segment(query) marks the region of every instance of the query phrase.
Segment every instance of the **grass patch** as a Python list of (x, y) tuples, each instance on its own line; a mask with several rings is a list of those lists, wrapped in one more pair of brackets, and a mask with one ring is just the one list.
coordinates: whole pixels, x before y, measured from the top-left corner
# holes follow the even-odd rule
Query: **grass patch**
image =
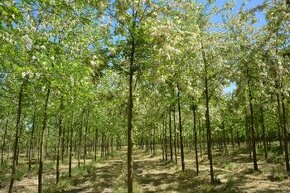
[(224, 167), (225, 169), (229, 170), (233, 170), (237, 168), (238, 166), (238, 164), (234, 162), (228, 162), (230, 163), (226, 163)]
[(67, 191), (69, 191), (71, 186), (71, 181), (68, 179), (62, 179), (57, 185), (52, 183), (48, 185), (48, 186), (44, 188), (43, 192), (46, 193), (59, 193)]
[(270, 163), (279, 164), (283, 165), (284, 163), (284, 159), (282, 155), (278, 152), (269, 152), (268, 155), (267, 162)]
[(268, 152), (270, 153), (274, 153), (280, 155), (284, 154), (283, 153), (283, 152), (279, 145), (277, 144), (278, 145), (273, 145), (270, 147), (268, 147)]
[(280, 167), (274, 167), (276, 168), (272, 168), (271, 173), (268, 177), (269, 180), (273, 182), (276, 181), (282, 181), (288, 178), (287, 174), (285, 173), (284, 168)]
[(236, 187), (235, 189), (234, 182), (232, 176), (231, 176), (229, 177), (228, 178), (228, 179), (225, 185), (225, 193), (235, 193), (236, 191)]
[(249, 148), (246, 146), (242, 147), (239, 148), (234, 150), (232, 153), (233, 156), (236, 156), (240, 154), (248, 154), (249, 152)]

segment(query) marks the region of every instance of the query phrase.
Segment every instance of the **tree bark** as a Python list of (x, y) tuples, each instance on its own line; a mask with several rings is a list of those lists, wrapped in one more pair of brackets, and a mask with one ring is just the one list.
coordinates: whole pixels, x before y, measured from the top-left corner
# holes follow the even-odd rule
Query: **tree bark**
[(174, 133), (174, 152), (175, 160), (175, 164), (177, 164), (177, 137), (178, 139), (176, 128), (177, 130), (176, 125), (175, 110), (175, 106), (173, 109), (173, 119)]
[(157, 155), (156, 154), (156, 128), (154, 125), (153, 132), (153, 146), (152, 144), (153, 148), (153, 156)]
[(74, 117), (75, 115), (73, 110), (72, 115), (72, 117), (70, 129), (70, 134), (69, 149), (69, 176), (71, 179), (72, 174), (71, 176), (72, 166), (72, 156), (73, 142), (73, 138), (74, 122)]
[(205, 135), (202, 134), (204, 129), (202, 128), (201, 123), (201, 118), (199, 118), (198, 121), (198, 125), (200, 137), (199, 136), (200, 140), (199, 139), (200, 143), (199, 144), (200, 148), (200, 155), (202, 158), (203, 154), (203, 143), (204, 143), (203, 139), (204, 137), (203, 136)]
[(65, 125), (63, 128), (62, 126), (62, 130), (61, 145), (61, 162), (64, 163), (64, 155), (66, 148), (65, 147), (66, 131), (67, 133)]
[(165, 156), (165, 160), (168, 161), (168, 150), (167, 135), (167, 130), (166, 119), (166, 115), (164, 115), (163, 125), (164, 129), (164, 144)]
[(161, 146), (162, 150), (162, 160), (165, 160), (165, 143), (164, 140), (165, 142), (165, 137), (164, 132), (165, 134), (164, 129), (165, 129), (164, 126), (164, 120), (163, 118), (162, 129), (162, 134), (160, 139), (162, 142), (162, 148)]
[(48, 82), (47, 89), (46, 97), (44, 107), (44, 114), (42, 127), (41, 131), (40, 142), (39, 162), (38, 179), (38, 193), (42, 193), (42, 183), (43, 165), (43, 159), (44, 159), (43, 155), (44, 147), (44, 143), (45, 131), (47, 127), (48, 115), (48, 111), (47, 113), (48, 107), (48, 105), (51, 88), (50, 87), (50, 82)]
[[(133, 118), (133, 85), (134, 67), (135, 51), (136, 47), (134, 37), (132, 37), (131, 44), (130, 58), (129, 75), (129, 88), (128, 107), (128, 119), (127, 144), (127, 166), (128, 174), (127, 179), (128, 193), (132, 193), (133, 191), (133, 163), (132, 150), (133, 146), (132, 141), (132, 132), (133, 126), (132, 122)], [(133, 23), (133, 30), (135, 27), (135, 20)]]
[(203, 43), (201, 43), (202, 51), (202, 56), (204, 64), (204, 68), (205, 86), (205, 105), (206, 109), (205, 116), (207, 132), (207, 145), (208, 157), (210, 164), (210, 169), (211, 183), (214, 183), (214, 175), (212, 157), (212, 153), (211, 146), (212, 142), (211, 135), (210, 115), (209, 110), (210, 112), (209, 105), (209, 98), (208, 74), (208, 66), (206, 58), (206, 55), (204, 50)]
[(289, 172), (290, 172), (289, 161), (288, 144), (288, 137), (287, 120), (287, 114), (285, 104), (285, 100), (283, 92), (281, 95), (282, 111), (283, 124), (284, 140), (285, 161), (286, 171)]
[(97, 152), (98, 138), (98, 130), (96, 127), (95, 132), (94, 147), (94, 159), (96, 162), (97, 158)]
[(89, 122), (89, 112), (87, 112), (87, 115), (86, 120), (87, 118), (86, 123), (85, 131), (84, 142), (84, 161), (83, 159), (84, 163), (84, 167), (86, 165), (86, 161), (87, 151), (87, 140), (88, 130), (89, 124), (88, 126)]
[(254, 170), (257, 171), (258, 171), (257, 157), (256, 154), (256, 140), (255, 136), (254, 121), (254, 114), (252, 100), (253, 100), (251, 87), (250, 82), (249, 72), (247, 68), (247, 72), (248, 82), (247, 80), (248, 88), (248, 93), (249, 103), (250, 111), (251, 133), (251, 141), (253, 156), (253, 160)]
[(32, 125), (31, 134), (30, 138), (28, 155), (29, 163), (28, 171), (31, 171), (31, 151), (33, 151), (34, 146), (33, 148), (34, 134), (35, 129), (36, 115), (36, 107), (35, 105), (34, 110), (32, 122)]
[(12, 169), (10, 183), (8, 193), (12, 193), (14, 191), (12, 191), (15, 178), (15, 176), (17, 169), (17, 155), (19, 138), (20, 122), (21, 120), (22, 110), (23, 94), (24, 88), (26, 85), (28, 81), (28, 76), (26, 76), (21, 85), (20, 88), (18, 96), (18, 102), (17, 115), (16, 122), (15, 135), (13, 151), (13, 156)]
[(80, 157), (81, 153), (82, 137), (82, 132), (83, 128), (84, 120), (85, 109), (83, 109), (81, 121), (81, 125), (79, 129), (79, 133), (77, 134), (79, 134), (78, 143), (78, 148), (77, 146), (78, 152), (78, 167), (80, 167)]
[(195, 105), (192, 106), (193, 118), (193, 128), (194, 144), (195, 153), (196, 169), (196, 174), (198, 177), (199, 173), (199, 169), (198, 156), (198, 151), (197, 136), (196, 120), (196, 112), (197, 106)]
[(266, 131), (264, 117), (264, 113), (263, 104), (260, 104), (260, 116), (261, 120), (262, 134), (263, 141), (264, 153), (265, 159), (267, 159), (268, 155), (267, 145), (266, 136)]
[(59, 117), (58, 126), (58, 138), (57, 149), (56, 170), (56, 184), (58, 184), (59, 180), (60, 173), (59, 169), (60, 159), (60, 153), (61, 143), (62, 133), (62, 129), (63, 111), (64, 107), (63, 102), (63, 96), (61, 97), (60, 108), (59, 116), (58, 119)]
[(170, 159), (172, 163), (173, 160), (173, 155), (172, 140), (172, 130), (171, 115), (171, 109), (169, 109), (169, 133), (170, 137), (169, 135), (170, 139)]
[(177, 91), (178, 102), (178, 106), (179, 122), (179, 133), (180, 145), (181, 155), (181, 159), (182, 171), (184, 172), (185, 170), (184, 155), (183, 138), (182, 129), (182, 122), (181, 111), (180, 96), (180, 89), (178, 84), (177, 83), (177, 87), (178, 93)]
[(4, 151), (6, 142), (6, 138), (7, 134), (8, 126), (9, 121), (7, 117), (6, 119), (5, 128), (4, 132), (2, 145), (1, 152), (1, 167), (3, 165), (4, 161)]
[(278, 119), (277, 124), (278, 134), (279, 140), (279, 144), (281, 151), (282, 152), (283, 152), (282, 137), (281, 131), (283, 126), (283, 122), (281, 112), (281, 107), (280, 96), (281, 95), (277, 94), (277, 117)]

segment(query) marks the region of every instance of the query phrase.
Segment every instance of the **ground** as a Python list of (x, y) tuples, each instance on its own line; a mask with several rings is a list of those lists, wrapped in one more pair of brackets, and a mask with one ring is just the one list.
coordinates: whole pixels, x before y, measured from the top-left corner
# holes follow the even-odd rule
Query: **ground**
[[(141, 149), (136, 148), (134, 152), (134, 188), (135, 192), (158, 192), (187, 193), (185, 192), (204, 193), (210, 192), (223, 193), (236, 193), (240, 192), (245, 193), (290, 193), (290, 181), (284, 172), (283, 165), (275, 160), (276, 155), (269, 155), (273, 159), (263, 160), (258, 162), (260, 171), (252, 171), (252, 163), (249, 155), (241, 151), (225, 156), (221, 153), (215, 151), (214, 158), (215, 165), (214, 169), (217, 180), (216, 184), (209, 184), (209, 174), (206, 155), (200, 156), (200, 175), (196, 176), (194, 157), (194, 153), (188, 149), (185, 157), (186, 171), (181, 173), (180, 159), (176, 165), (169, 161), (163, 161), (161, 155), (153, 156)], [(62, 164), (61, 171), (62, 174), (61, 181), (58, 186), (54, 185), (55, 176), (52, 163), (44, 174), (44, 188), (45, 192), (82, 193), (86, 193), (90, 192), (95, 193), (126, 192), (126, 153), (125, 149), (113, 155), (109, 156), (96, 162), (88, 161), (86, 167), (82, 167), (78, 168), (74, 163), (73, 176), (72, 180), (67, 177), (67, 166)], [(24, 175), (20, 180), (15, 182), (15, 193), (37, 192), (37, 175)], [(7, 185), (0, 190), (0, 193), (7, 193)]]

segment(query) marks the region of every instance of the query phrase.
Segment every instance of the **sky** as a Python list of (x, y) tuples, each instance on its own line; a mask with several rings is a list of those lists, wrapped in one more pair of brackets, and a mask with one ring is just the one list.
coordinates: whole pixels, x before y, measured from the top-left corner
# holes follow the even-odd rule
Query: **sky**
[(230, 85), (226, 87), (223, 89), (223, 91), (225, 94), (230, 93), (232, 93), (237, 87), (237, 85), (236, 84), (232, 82), (233, 83), (228, 84)]
[[(245, 9), (251, 9), (257, 6), (262, 4), (265, 0), (240, 0), (236, 0), (237, 3), (233, 10), (234, 13), (237, 13), (239, 10), (243, 2), (244, 1), (245, 3)], [(259, 20), (256, 25), (259, 26), (261, 26), (265, 24), (266, 23), (265, 19), (265, 15), (264, 14), (260, 12), (256, 12), (256, 16)], [(221, 8), (228, 0), (214, 0), (214, 2), (213, 6), (217, 5), (217, 6)], [(214, 22), (221, 22), (222, 20), (221, 16), (219, 15), (218, 15), (212, 18), (213, 23)], [(196, 1), (201, 3), (205, 3), (209, 0), (196, 0)]]
[[(265, 1), (263, 0), (247, 0), (245, 5), (245, 9), (251, 9), (257, 6), (262, 4)], [(258, 22), (256, 24), (257, 27), (263, 26), (266, 22), (264, 13), (260, 12), (256, 12), (256, 17), (258, 18)], [(228, 93), (232, 93), (237, 87), (236, 83), (232, 82), (228, 85), (229, 86), (224, 87), (223, 92), (227, 94)], [(243, 2), (243, 0), (236, 0), (237, 3), (233, 10), (234, 13), (237, 13), (239, 10)], [(221, 7), (228, 1), (224, 0), (215, 0), (214, 5), (212, 6), (218, 5), (216, 6)], [(212, 18), (213, 23), (214, 22), (218, 22), (216, 23), (222, 22), (222, 19), (220, 15), (218, 15)], [(204, 3), (208, 1), (209, 0), (196, 0), (197, 2)]]

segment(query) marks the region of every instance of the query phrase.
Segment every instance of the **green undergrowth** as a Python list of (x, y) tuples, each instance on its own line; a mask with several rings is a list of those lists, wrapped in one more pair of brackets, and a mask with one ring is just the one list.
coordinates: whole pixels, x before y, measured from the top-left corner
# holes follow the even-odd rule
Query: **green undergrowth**
[(268, 155), (267, 162), (270, 163), (284, 165), (285, 160), (283, 156), (283, 155), (278, 152), (269, 152)]
[(225, 184), (224, 188), (225, 192), (223, 193), (237, 193), (239, 192), (235, 186), (235, 183), (232, 176), (229, 176), (226, 183)]
[(229, 162), (225, 164), (224, 167), (226, 169), (231, 171), (234, 170), (240, 166), (235, 162)]
[[(9, 183), (11, 176), (11, 164), (9, 164), (6, 162), (4, 162), (0, 169), (0, 187), (4, 187)], [(30, 173), (28, 173), (28, 165), (24, 164), (25, 163), (21, 163), (17, 165), (17, 170), (14, 176), (16, 181), (20, 181), (21, 180), (26, 176), (32, 175), (32, 171), (34, 174), (34, 169), (32, 168)]]
[[(123, 170), (120, 176), (116, 179), (113, 190), (115, 190), (112, 192), (117, 193), (127, 193), (128, 189), (127, 191), (127, 180), (126, 180), (127, 178), (125, 174), (127, 173)], [(134, 176), (133, 187), (133, 193), (143, 193), (143, 191), (141, 186), (136, 176)]]
[(72, 168), (72, 177), (70, 178), (67, 170), (61, 174), (60, 180), (58, 184), (56, 186), (55, 182), (55, 178), (51, 179), (47, 181), (44, 189), (44, 193), (62, 193), (66, 192), (69, 193), (75, 187), (84, 182), (87, 177), (90, 177), (95, 175), (96, 168), (97, 170), (96, 164), (104, 162), (113, 158), (117, 155), (114, 154), (109, 154), (103, 157), (99, 157), (98, 156), (96, 160), (87, 160), (86, 166), (85, 164), (84, 166), (82, 161), (81, 165)]
[(271, 173), (268, 177), (269, 180), (273, 182), (274, 181), (282, 181), (288, 178), (288, 176), (285, 171), (284, 167), (278, 166), (280, 167), (276, 167), (271, 169)]
[(73, 168), (72, 169), (72, 177), (70, 178), (67, 170), (66, 172), (61, 174), (60, 180), (58, 184), (56, 186), (55, 182), (55, 178), (49, 179), (46, 183), (46, 185), (44, 189), (44, 193), (55, 193), (66, 192), (70, 192), (71, 188), (79, 184), (85, 176), (89, 176), (92, 175), (96, 168), (96, 163), (97, 163), (103, 160), (99, 159), (97, 161), (93, 161), (88, 163), (85, 165), (77, 166)]
[(70, 179), (61, 179), (61, 181), (56, 185), (57, 184), (51, 185), (56, 182), (51, 182), (51, 184), (46, 186), (44, 186), (44, 188), (43, 193), (56, 193), (69, 192), (70, 190), (71, 185), (72, 187), (72, 183)]

